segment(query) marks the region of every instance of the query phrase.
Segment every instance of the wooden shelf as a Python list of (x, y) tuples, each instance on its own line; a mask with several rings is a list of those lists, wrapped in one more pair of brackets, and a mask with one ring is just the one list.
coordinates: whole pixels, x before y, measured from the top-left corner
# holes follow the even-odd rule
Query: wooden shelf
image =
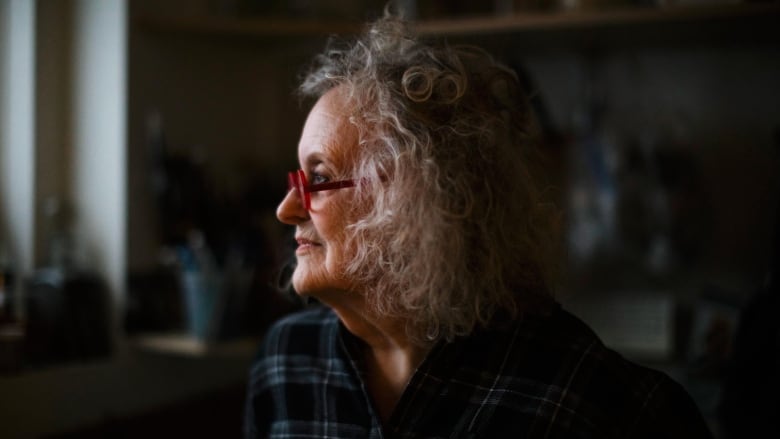
[(46, 437), (93, 426), (112, 419), (126, 418), (182, 402), (222, 389), (245, 385), (252, 358), (252, 354), (209, 356), (159, 355), (155, 353), (130, 352), (105, 360), (65, 365), (8, 376), (0, 376), (0, 402), (3, 412), (0, 437)]
[[(750, 3), (661, 7), (636, 7), (608, 10), (588, 10), (564, 12), (531, 12), (500, 16), (480, 16), (419, 21), (415, 25), (420, 35), (431, 36), (464, 37), (497, 36), (509, 34), (542, 35), (597, 33), (594, 42), (604, 44), (649, 40), (654, 41), (697, 40), (710, 41), (714, 38), (726, 40), (778, 43), (780, 33), (780, 1), (767, 3)], [(195, 17), (173, 18), (137, 17), (133, 23), (143, 30), (173, 34), (253, 38), (280, 38), (323, 37), (335, 34), (347, 35), (357, 33), (363, 24), (352, 21), (345, 21), (260, 17), (237, 18), (225, 17)], [(647, 38), (648, 32), (663, 38)], [(663, 32), (671, 34), (664, 37)]]
[(354, 34), (360, 30), (361, 24), (353, 22), (342, 22), (323, 20), (280, 18), (267, 18), (263, 17), (253, 18), (209, 17), (152, 17), (142, 16), (134, 19), (134, 24), (143, 30), (160, 33), (211, 36), (238, 37), (271, 38), (322, 37), (334, 34)]
[(144, 351), (183, 356), (188, 357), (219, 356), (242, 356), (250, 358), (259, 347), (259, 341), (252, 338), (244, 338), (221, 342), (209, 342), (184, 334), (148, 334), (133, 336), (130, 340), (130, 344)]
[(764, 21), (774, 20), (780, 17), (780, 2), (766, 3), (708, 5), (690, 6), (651, 7), (629, 7), (606, 10), (591, 10), (541, 13), (519, 13), (515, 15), (432, 20), (419, 23), (418, 30), (421, 34), (436, 35), (496, 34), (517, 32), (596, 28), (615, 26), (628, 27), (639, 25), (660, 25), (682, 23), (686, 24), (709, 23), (715, 22), (725, 25), (732, 25), (755, 20)]

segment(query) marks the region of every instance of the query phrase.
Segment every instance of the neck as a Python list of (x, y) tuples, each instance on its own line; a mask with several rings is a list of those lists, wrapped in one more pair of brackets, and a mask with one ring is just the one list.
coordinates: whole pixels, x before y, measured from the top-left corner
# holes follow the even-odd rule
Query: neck
[(405, 319), (390, 317), (372, 312), (361, 295), (352, 293), (339, 294), (338, 300), (326, 300), (333, 297), (320, 299), (335, 312), (348, 331), (364, 342), (370, 350), (380, 352), (408, 352), (412, 354), (420, 350), (427, 351), (427, 347), (422, 347), (412, 342), (407, 335), (406, 328), (408, 323)]
[(429, 351), (429, 346), (423, 346), (413, 343), (406, 334), (406, 320), (381, 316), (368, 311), (362, 299), (350, 303), (328, 304), (336, 313), (344, 325), (351, 333), (364, 342), (363, 358), (367, 374), (366, 385), (382, 423), (387, 421), (414, 373)]

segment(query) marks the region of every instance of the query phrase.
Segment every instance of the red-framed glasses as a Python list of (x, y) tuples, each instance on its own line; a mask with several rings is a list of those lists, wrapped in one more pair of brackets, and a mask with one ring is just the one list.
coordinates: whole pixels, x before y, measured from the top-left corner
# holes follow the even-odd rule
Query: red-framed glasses
[(311, 200), (310, 193), (315, 192), (339, 189), (350, 187), (355, 185), (353, 180), (346, 180), (313, 184), (308, 184), (304, 170), (299, 170), (288, 172), (288, 192), (294, 189), (304, 207), (307, 211), (311, 209)]

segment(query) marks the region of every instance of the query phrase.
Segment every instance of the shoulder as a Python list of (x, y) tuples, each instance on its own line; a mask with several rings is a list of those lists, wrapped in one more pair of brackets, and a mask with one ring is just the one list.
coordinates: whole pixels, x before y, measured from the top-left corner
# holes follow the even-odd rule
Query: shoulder
[[(518, 321), (507, 336), (512, 349), (523, 351), (527, 359), (531, 355), (551, 373), (546, 376), (540, 376), (543, 381), (563, 385), (560, 377), (585, 376), (592, 380), (603, 380), (603, 384), (613, 384), (624, 388), (638, 386), (643, 387), (636, 392), (644, 394), (659, 382), (668, 379), (665, 374), (630, 361), (614, 350), (606, 346), (592, 328), (577, 317), (559, 306), (555, 306), (549, 313), (529, 315)], [(512, 366), (521, 369), (526, 362), (519, 359)]]
[[(596, 425), (606, 425), (628, 436), (638, 435), (643, 436), (649, 431), (656, 431), (661, 438), (666, 433), (690, 427), (687, 437), (702, 437), (706, 431), (700, 411), (684, 388), (665, 373), (642, 365), (628, 359), (605, 345), (589, 326), (565, 310), (559, 309), (550, 319), (546, 328), (551, 334), (540, 333), (535, 335), (554, 347), (556, 352), (546, 360), (553, 361), (558, 358), (558, 376), (566, 379), (550, 380), (561, 392), (561, 403), (579, 411), (580, 415)], [(701, 426), (702, 435), (694, 435), (694, 426)]]
[(322, 306), (318, 306), (296, 312), (288, 315), (275, 322), (268, 330), (261, 344), (256, 357), (256, 361), (262, 360), (264, 357), (287, 354), (291, 355), (302, 354), (315, 355), (318, 350), (317, 344), (321, 342), (323, 337), (334, 335), (338, 327), (338, 318), (329, 308)]
[(312, 390), (317, 382), (324, 382), (321, 364), (328, 361), (322, 352), (328, 352), (335, 343), (335, 332), (338, 327), (337, 318), (333, 312), (324, 307), (316, 307), (290, 314), (274, 323), (269, 329), (250, 368), (244, 418), (245, 437), (265, 437), (274, 422), (286, 419), (292, 413), (303, 413), (309, 407), (301, 401), (313, 401)]
[(337, 316), (327, 307), (315, 307), (291, 314), (279, 320), (270, 327), (250, 367), (249, 380), (251, 395), (257, 395), (288, 382), (304, 382), (320, 370), (327, 370), (327, 364), (338, 359), (339, 355), (337, 344), (339, 327)]
[[(702, 417), (692, 400), (682, 387), (665, 374), (630, 361), (604, 345), (591, 328), (575, 316), (557, 306), (550, 313), (526, 315), (510, 326), (496, 331), (483, 331), (467, 341), (466, 350), (473, 353), (465, 357), (475, 371), (487, 371), (495, 377), (492, 381), (501, 387), (502, 405), (533, 414), (533, 428), (541, 428), (556, 437), (576, 431), (589, 431), (599, 437), (632, 437), (645, 431), (657, 431), (659, 437), (689, 425), (689, 432), (701, 432), (687, 437), (707, 437)], [(472, 355), (475, 350), (479, 352), (478, 356)]]

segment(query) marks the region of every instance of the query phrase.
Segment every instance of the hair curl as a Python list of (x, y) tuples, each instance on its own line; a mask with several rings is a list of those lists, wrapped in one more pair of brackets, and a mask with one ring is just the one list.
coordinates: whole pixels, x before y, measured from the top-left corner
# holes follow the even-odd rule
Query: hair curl
[(351, 176), (365, 182), (351, 192), (359, 199), (370, 200), (371, 210), (347, 228), (348, 245), (358, 253), (348, 264), (345, 275), (365, 287), (366, 299), (374, 312), (407, 318), (409, 339), (419, 343), (465, 335), (479, 326), (489, 326), (500, 309), (514, 317), (528, 305), (552, 294), (557, 255), (557, 217), (550, 204), (544, 202), (533, 174), (536, 138), (535, 122), (529, 101), (515, 74), (479, 48), (422, 42), (411, 34), (407, 23), (388, 15), (371, 24), (355, 42), (331, 40), (326, 50), (316, 58), (298, 89), (303, 97), (318, 98), (334, 87), (342, 88), (352, 110), (350, 120), (359, 130), (359, 148)]

